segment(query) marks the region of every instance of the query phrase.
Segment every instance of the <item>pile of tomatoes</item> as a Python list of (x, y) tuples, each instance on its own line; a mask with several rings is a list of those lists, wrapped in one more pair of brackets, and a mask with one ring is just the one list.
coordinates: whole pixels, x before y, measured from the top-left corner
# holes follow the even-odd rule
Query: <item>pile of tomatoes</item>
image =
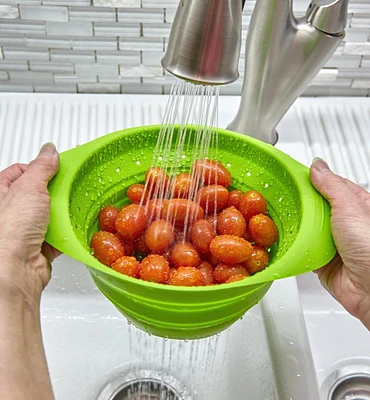
[[(107, 206), (100, 211), (98, 221), (100, 230), (93, 235), (90, 245), (96, 258), (102, 263), (125, 275), (151, 282), (181, 286), (203, 286), (234, 282), (245, 278), (266, 268), (269, 262), (269, 248), (277, 241), (278, 231), (274, 222), (267, 214), (267, 207), (265, 199), (261, 193), (251, 190), (244, 193), (238, 190), (228, 190), (232, 182), (231, 174), (221, 162), (208, 159), (201, 159), (194, 162), (190, 173), (182, 172), (172, 178), (167, 175), (166, 171), (158, 167), (152, 167), (146, 172), (144, 184), (136, 183), (128, 188), (127, 195), (130, 203), (119, 209), (113, 206)], [(194, 184), (194, 179), (198, 180), (198, 186)], [(193, 187), (199, 188), (192, 194)]]

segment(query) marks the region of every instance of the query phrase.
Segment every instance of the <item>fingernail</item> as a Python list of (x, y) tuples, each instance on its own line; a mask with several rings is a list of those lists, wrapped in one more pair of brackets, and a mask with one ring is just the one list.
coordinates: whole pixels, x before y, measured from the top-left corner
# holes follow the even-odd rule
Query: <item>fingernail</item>
[(319, 157), (315, 157), (312, 162), (312, 165), (316, 170), (321, 171), (325, 170), (329, 170), (329, 168), (328, 164), (324, 160)]
[(48, 142), (43, 145), (40, 151), (40, 155), (41, 153), (46, 154), (51, 154), (49, 155), (55, 154), (56, 150), (56, 148), (54, 144), (50, 142)]

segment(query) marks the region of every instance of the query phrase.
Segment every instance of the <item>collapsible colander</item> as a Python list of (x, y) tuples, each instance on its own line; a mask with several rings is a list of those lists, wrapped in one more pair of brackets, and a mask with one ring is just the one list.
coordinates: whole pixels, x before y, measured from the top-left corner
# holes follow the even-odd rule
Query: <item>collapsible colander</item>
[(231, 171), (234, 187), (243, 191), (254, 189), (264, 194), (268, 204), (268, 209), (279, 230), (279, 240), (270, 253), (271, 259), (268, 267), (255, 275), (234, 283), (203, 287), (180, 287), (147, 282), (123, 275), (102, 264), (92, 256), (89, 246), (91, 237), (97, 229), (97, 216), (103, 206), (121, 204), (130, 185), (144, 180), (146, 170), (150, 167), (159, 132), (161, 126), (148, 126), (124, 130), (112, 133), (60, 154), (60, 170), (49, 185), (51, 200), (51, 219), (46, 239), (48, 243), (69, 256), (85, 264), (99, 289), (134, 325), (152, 334), (177, 339), (194, 339), (206, 337), (224, 330), (241, 317), (264, 296), (274, 280), (300, 274), (319, 268), (331, 260), (336, 250), (332, 239), (330, 225), (330, 208), (327, 202), (310, 184), (308, 168), (272, 146), (246, 136), (220, 129), (218, 143), (218, 158)]

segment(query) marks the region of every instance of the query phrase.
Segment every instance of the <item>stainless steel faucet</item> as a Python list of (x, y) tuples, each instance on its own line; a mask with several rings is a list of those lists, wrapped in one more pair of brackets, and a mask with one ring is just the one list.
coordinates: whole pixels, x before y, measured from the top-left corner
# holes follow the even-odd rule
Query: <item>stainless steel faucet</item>
[[(347, 17), (348, 0), (312, 0), (304, 17), (296, 18), (293, 13), (291, 0), (257, 0), (249, 26), (246, 44), (244, 80), (239, 110), (227, 129), (252, 136), (273, 145), (277, 139), (276, 126), (294, 102), (302, 93), (314, 77), (330, 58), (345, 36)], [(230, 83), (238, 78), (238, 64), (241, 40), (241, 19), (244, 0), (180, 0), (171, 31), (166, 53), (162, 61), (163, 67), (177, 77), (202, 85), (218, 85)]]

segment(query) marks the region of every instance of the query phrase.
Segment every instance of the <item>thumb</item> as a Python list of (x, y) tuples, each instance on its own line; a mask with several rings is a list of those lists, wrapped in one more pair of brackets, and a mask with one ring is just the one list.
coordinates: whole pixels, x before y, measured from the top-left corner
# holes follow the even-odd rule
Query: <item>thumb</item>
[(310, 170), (310, 176), (311, 182), (316, 189), (318, 191), (328, 200), (331, 205), (338, 200), (343, 199), (344, 191), (347, 192), (348, 191), (348, 187), (345, 180), (341, 177), (333, 173), (326, 162), (320, 158), (314, 158)]

